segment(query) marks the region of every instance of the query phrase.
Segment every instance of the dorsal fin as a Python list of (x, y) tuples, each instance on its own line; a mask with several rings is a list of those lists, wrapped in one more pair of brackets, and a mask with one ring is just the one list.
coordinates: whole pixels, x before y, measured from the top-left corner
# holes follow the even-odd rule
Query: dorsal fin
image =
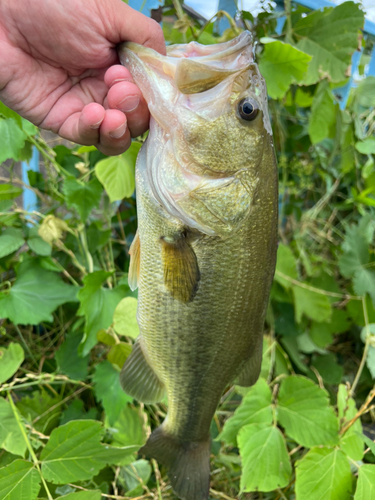
[(166, 287), (175, 299), (185, 302), (192, 301), (198, 288), (198, 284), (200, 279), (200, 273), (196, 256), (194, 251), (188, 242), (185, 234), (183, 232), (176, 240), (166, 237), (161, 237), (162, 247), (162, 258), (164, 270), (164, 283)]

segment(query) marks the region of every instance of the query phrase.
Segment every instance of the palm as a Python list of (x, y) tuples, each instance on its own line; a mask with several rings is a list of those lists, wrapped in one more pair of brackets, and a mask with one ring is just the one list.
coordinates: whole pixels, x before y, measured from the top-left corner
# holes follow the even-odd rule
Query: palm
[[(116, 44), (125, 39), (132, 40), (151, 45), (163, 51), (163, 42), (158, 27), (152, 24), (153, 32), (147, 24), (153, 22), (137, 13), (118, 0), (107, 0), (105, 14), (99, 0), (57, 0), (46, 9), (46, 0), (34, 0), (29, 6), (27, 16), (18, 14), (17, 10), (3, 5), (0, 9), (4, 10), (4, 33), (0, 32), (0, 97), (6, 104), (37, 125), (53, 131), (70, 140), (84, 144), (95, 144), (106, 154), (117, 154), (127, 148), (130, 142), (130, 134), (137, 135), (147, 129), (148, 117), (147, 106), (138, 88), (132, 83), (131, 76), (125, 68), (117, 65)], [(134, 110), (128, 111), (122, 102), (126, 96), (131, 96), (140, 103)], [(147, 29), (137, 33), (133, 30), (139, 15)], [(120, 9), (126, 15), (120, 25), (117, 15)]]

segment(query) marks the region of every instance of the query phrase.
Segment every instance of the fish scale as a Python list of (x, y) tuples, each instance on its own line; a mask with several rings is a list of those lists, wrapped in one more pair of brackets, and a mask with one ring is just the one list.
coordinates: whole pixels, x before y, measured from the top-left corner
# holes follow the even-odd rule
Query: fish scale
[[(132, 259), (139, 258), (139, 277), (133, 276), (137, 266), (131, 261), (130, 282), (138, 281), (138, 318), (140, 336), (121, 373), (121, 383), (127, 393), (144, 402), (158, 402), (165, 390), (168, 400), (168, 414), (162, 425), (154, 431), (141, 452), (167, 465), (173, 489), (182, 500), (204, 500), (208, 498), (209, 483), (210, 427), (212, 418), (225, 388), (237, 378), (239, 384), (250, 387), (259, 376), (262, 353), (262, 331), (275, 265), (277, 242), (277, 170), (268, 115), (264, 83), (252, 58), (249, 34), (245, 33), (235, 40), (209, 48), (194, 44), (194, 50), (181, 46), (170, 49), (166, 56), (128, 42), (120, 51), (120, 59), (129, 69), (149, 104), (152, 116), (148, 138), (138, 157), (136, 171), (138, 233), (131, 248)], [(190, 73), (189, 59), (184, 60), (183, 93), (178, 86), (179, 62), (184, 51), (196, 54), (211, 52), (203, 71), (204, 83), (200, 83), (197, 63), (192, 64)], [(243, 119), (239, 112), (240, 99), (248, 99), (257, 110), (254, 120)], [(221, 74), (213, 67), (216, 58), (224, 69), (229, 57), (228, 69)], [(184, 98), (189, 88), (195, 98)], [(218, 111), (214, 104), (218, 102), (225, 103)], [(200, 55), (191, 58), (198, 62)]]

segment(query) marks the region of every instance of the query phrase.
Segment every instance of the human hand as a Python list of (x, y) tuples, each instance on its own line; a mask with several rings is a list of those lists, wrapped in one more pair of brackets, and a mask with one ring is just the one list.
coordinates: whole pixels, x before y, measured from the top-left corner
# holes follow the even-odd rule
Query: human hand
[(134, 83), (128, 70), (118, 64), (116, 45), (123, 41), (132, 41), (165, 53), (165, 45), (161, 28), (156, 22), (132, 9), (120, 0), (0, 0), (0, 100), (39, 127), (50, 130), (71, 141), (86, 145), (94, 145), (106, 155), (120, 154), (129, 147), (132, 138), (146, 131), (148, 127), (149, 115), (146, 103), (139, 89)]

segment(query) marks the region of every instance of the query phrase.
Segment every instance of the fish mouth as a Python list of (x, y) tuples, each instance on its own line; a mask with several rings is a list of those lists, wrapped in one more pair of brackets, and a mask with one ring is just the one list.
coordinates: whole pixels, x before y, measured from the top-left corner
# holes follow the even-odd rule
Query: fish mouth
[(150, 48), (131, 42), (122, 43), (118, 49), (120, 62), (132, 72), (136, 73), (140, 65), (149, 66), (161, 76), (167, 79), (183, 94), (190, 94), (201, 93), (214, 87), (230, 76), (249, 69), (254, 63), (252, 41), (252, 35), (246, 30), (236, 38), (227, 42), (213, 45), (202, 45), (196, 42), (180, 45), (174, 45), (167, 47), (167, 56), (162, 55)]

